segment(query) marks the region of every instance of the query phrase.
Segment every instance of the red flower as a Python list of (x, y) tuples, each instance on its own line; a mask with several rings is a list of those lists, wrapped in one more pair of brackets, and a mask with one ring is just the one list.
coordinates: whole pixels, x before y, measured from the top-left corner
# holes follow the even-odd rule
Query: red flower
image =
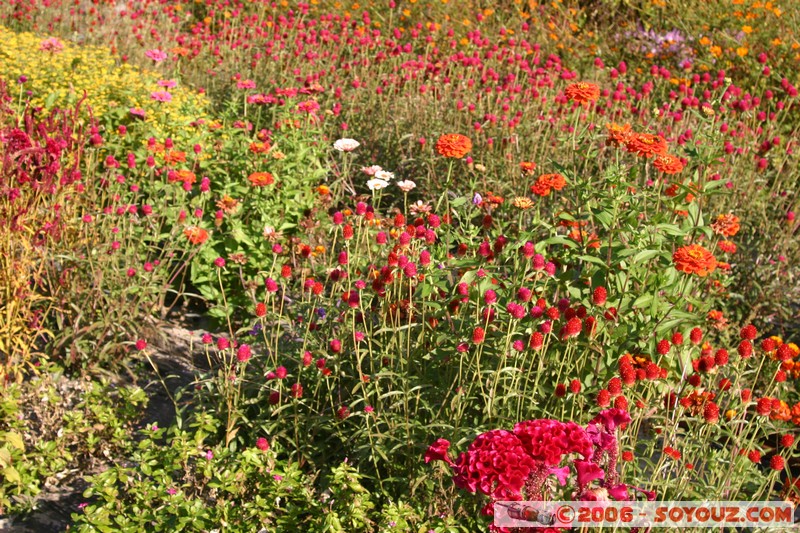
[(785, 463), (784, 458), (779, 455), (773, 455), (770, 460), (770, 467), (774, 470), (779, 471), (784, 469)]
[(259, 437), (256, 442), (256, 446), (259, 450), (264, 451), (265, 451), (269, 450), (270, 445), (267, 439), (263, 437)]
[(607, 300), (607, 291), (604, 287), (600, 286), (595, 289), (593, 293), (593, 303), (596, 305), (603, 305)]
[(453, 466), (454, 464), (448, 455), (448, 451), (450, 443), (447, 439), (438, 439), (429, 447), (424, 456), (425, 464), (429, 463), (430, 461), (441, 460), (447, 463), (448, 465)]
[(253, 186), (262, 187), (267, 186), (273, 183), (274, 179), (272, 174), (268, 172), (254, 172), (249, 175), (248, 179)]
[(473, 343), (477, 344), (481, 344), (485, 339), (485, 332), (483, 328), (481, 327), (476, 327), (473, 331), (472, 337)]
[(197, 245), (203, 244), (208, 239), (209, 235), (207, 231), (203, 229), (196, 226), (190, 226), (189, 228), (185, 229), (183, 233), (192, 244)]

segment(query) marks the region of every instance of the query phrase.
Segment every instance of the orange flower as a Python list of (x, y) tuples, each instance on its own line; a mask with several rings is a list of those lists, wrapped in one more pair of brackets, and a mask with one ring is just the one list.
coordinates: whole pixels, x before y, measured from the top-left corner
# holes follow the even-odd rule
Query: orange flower
[(679, 158), (669, 154), (660, 154), (655, 157), (653, 165), (656, 169), (666, 174), (676, 174), (682, 171), (685, 165), (683, 163)]
[(254, 142), (249, 145), (249, 149), (251, 153), (257, 154), (261, 154), (268, 153), (271, 147), (270, 142)]
[(192, 184), (196, 182), (196, 175), (192, 172), (188, 170), (182, 169), (184, 170), (170, 171), (168, 173), (168, 182), (173, 183), (179, 182), (188, 183)]
[(737, 250), (736, 244), (730, 241), (725, 240), (718, 243), (718, 248), (725, 253), (732, 254), (736, 252)]
[(252, 185), (260, 187), (267, 186), (273, 183), (274, 179), (272, 174), (268, 172), (254, 172), (249, 175), (248, 178)]
[(526, 175), (532, 175), (535, 170), (536, 166), (536, 164), (532, 162), (521, 162), (520, 164), (520, 168), (523, 174)]
[(523, 210), (531, 209), (534, 205), (534, 202), (530, 198), (524, 197), (516, 197), (512, 202), (513, 206)]
[(590, 233), (584, 230), (574, 229), (566, 236), (577, 243), (583, 244), (587, 248), (599, 249), (601, 244), (596, 233), (592, 232)]
[(722, 235), (726, 237), (731, 237), (737, 234), (740, 228), (739, 218), (732, 214), (722, 214), (717, 217), (715, 222), (710, 225), (715, 234)]
[(583, 82), (579, 82), (568, 86), (565, 90), (566, 96), (571, 100), (581, 104), (596, 101), (600, 95), (600, 88), (595, 84)]
[(220, 209), (226, 214), (230, 214), (235, 212), (239, 206), (239, 201), (225, 194), (218, 202), (217, 200), (216, 206)]
[(181, 163), (186, 161), (186, 153), (182, 151), (172, 151), (165, 154), (164, 157), (165, 163), (168, 165), (172, 165), (177, 163)]
[(438, 154), (444, 157), (458, 159), (463, 157), (472, 150), (472, 141), (466, 136), (459, 134), (444, 134), (437, 140), (435, 148)]
[(627, 124), (620, 125), (615, 123), (607, 123), (606, 127), (608, 134), (607, 144), (619, 146), (625, 143), (631, 134), (631, 126)]
[(198, 245), (203, 244), (209, 238), (209, 233), (205, 230), (196, 226), (190, 226), (184, 230), (184, 234), (191, 244)]
[(643, 133), (631, 133), (625, 141), (625, 146), (628, 151), (647, 158), (657, 155), (662, 155), (666, 154), (667, 146), (665, 139), (660, 136)]
[(530, 188), (531, 192), (539, 196), (548, 196), (552, 190), (561, 191), (566, 185), (566, 179), (560, 174), (544, 174), (539, 176), (534, 184)]
[(677, 270), (691, 274), (696, 274), (703, 277), (709, 274), (715, 270), (717, 266), (717, 261), (711, 252), (702, 246), (693, 243), (692, 245), (684, 246), (675, 251), (673, 255), (673, 261)]

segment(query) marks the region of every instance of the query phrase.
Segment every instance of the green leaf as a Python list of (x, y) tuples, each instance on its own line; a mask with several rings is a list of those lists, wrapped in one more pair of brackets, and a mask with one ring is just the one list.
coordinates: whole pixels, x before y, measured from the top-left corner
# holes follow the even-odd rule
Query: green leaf
[(642, 250), (635, 255), (633, 259), (633, 263), (638, 263), (646, 261), (653, 258), (657, 256), (661, 253), (660, 250)]
[(15, 432), (9, 432), (5, 434), (5, 440), (14, 447), (20, 450), (24, 450), (24, 443), (21, 435)]

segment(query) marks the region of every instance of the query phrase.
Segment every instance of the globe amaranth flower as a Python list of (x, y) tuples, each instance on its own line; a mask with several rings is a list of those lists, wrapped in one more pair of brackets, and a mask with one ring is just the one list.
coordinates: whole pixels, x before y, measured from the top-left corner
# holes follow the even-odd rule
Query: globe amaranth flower
[(452, 133), (442, 135), (437, 141), (435, 147), (438, 154), (444, 157), (460, 159), (469, 153), (473, 149), (472, 141), (464, 135)]
[(675, 267), (679, 271), (704, 277), (713, 272), (717, 266), (717, 261), (711, 252), (702, 246), (693, 243), (692, 245), (684, 246), (675, 251), (673, 255), (673, 260)]

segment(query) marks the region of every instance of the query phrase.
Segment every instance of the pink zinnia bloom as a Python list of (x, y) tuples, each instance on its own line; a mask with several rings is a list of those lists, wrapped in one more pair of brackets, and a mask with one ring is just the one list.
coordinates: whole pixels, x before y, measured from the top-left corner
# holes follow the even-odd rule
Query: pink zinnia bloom
[(152, 60), (156, 63), (163, 61), (168, 58), (167, 54), (159, 49), (146, 50), (145, 55), (146, 57)]
[(163, 87), (169, 89), (173, 88), (177, 86), (177, 82), (174, 80), (160, 80), (156, 83), (161, 87)]
[(255, 89), (256, 85), (254, 81), (249, 79), (247, 80), (242, 80), (237, 82), (237, 89)]
[(151, 93), (151, 99), (161, 102), (169, 102), (172, 100), (172, 96), (169, 92), (165, 91), (155, 91)]

